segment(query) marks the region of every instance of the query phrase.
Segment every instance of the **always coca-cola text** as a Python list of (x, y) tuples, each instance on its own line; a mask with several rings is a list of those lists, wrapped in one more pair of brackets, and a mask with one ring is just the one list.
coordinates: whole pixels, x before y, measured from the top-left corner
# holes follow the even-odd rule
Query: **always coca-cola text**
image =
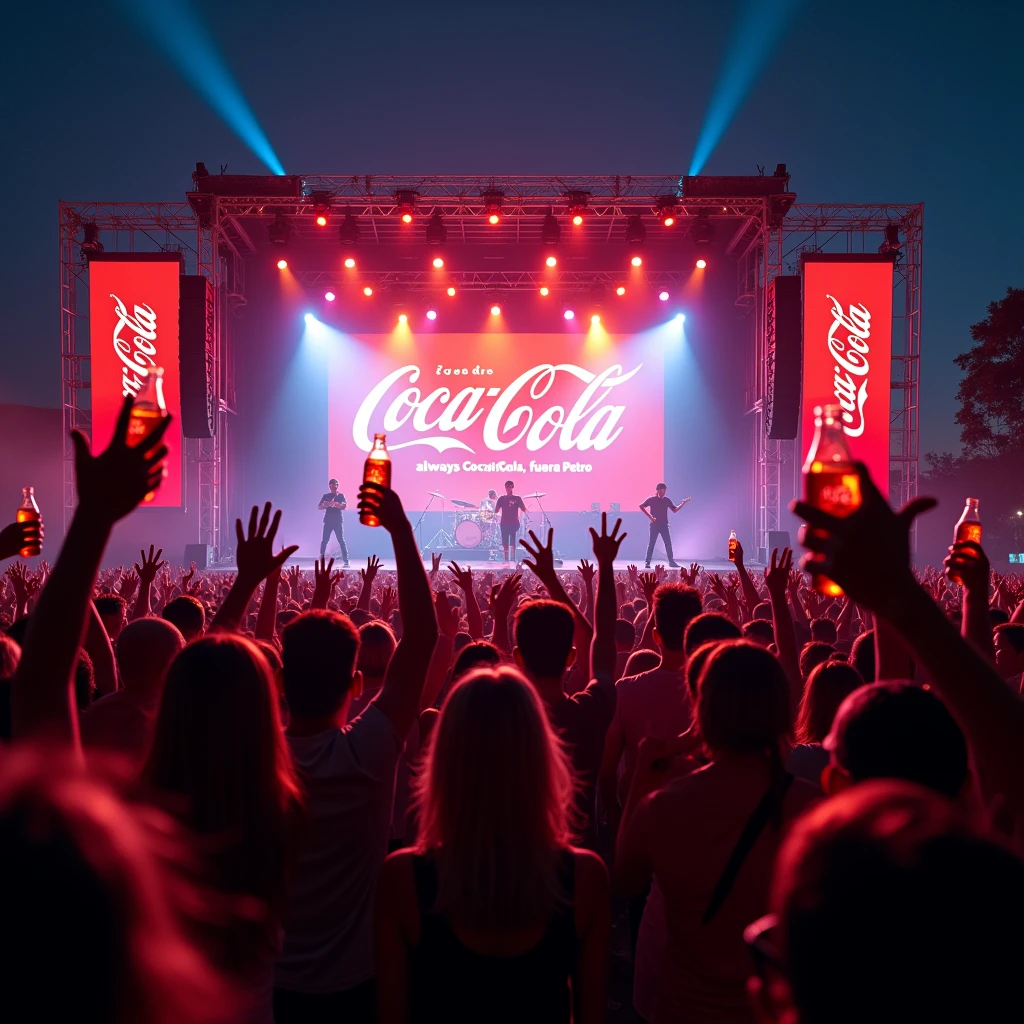
[[(117, 295), (110, 293), (110, 297), (115, 300), (115, 311), (118, 319), (113, 331), (113, 344), (115, 352), (122, 364), (122, 397), (137, 396), (149, 368), (156, 366), (156, 314), (151, 306), (135, 304), (133, 314), (129, 313), (125, 304)], [(134, 334), (131, 342), (120, 336), (126, 327)]]
[[(868, 359), (871, 315), (865, 306), (851, 304), (846, 313), (839, 301), (831, 295), (825, 295), (832, 303), (833, 322), (829, 330), (827, 343), (829, 351), (836, 363), (834, 374), (834, 394), (843, 411), (842, 416), (844, 433), (853, 437), (860, 437), (865, 430), (864, 407), (867, 396)], [(840, 329), (848, 333), (845, 341), (836, 335)], [(862, 378), (858, 384), (854, 378)]]

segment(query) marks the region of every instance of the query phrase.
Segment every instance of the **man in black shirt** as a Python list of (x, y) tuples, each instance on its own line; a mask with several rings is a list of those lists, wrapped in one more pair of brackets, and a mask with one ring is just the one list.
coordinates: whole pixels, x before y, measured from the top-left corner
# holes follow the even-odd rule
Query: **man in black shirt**
[(339, 493), (339, 481), (332, 478), (329, 482), (329, 491), (322, 496), (317, 509), (325, 511), (320, 556), (324, 558), (328, 542), (333, 531), (338, 541), (345, 569), (349, 567), (349, 560), (343, 525), (343, 510), (348, 506), (344, 494)]
[(509, 480), (505, 482), (505, 494), (498, 498), (494, 506), (495, 515), (500, 515), (500, 525), (505, 563), (516, 560), (516, 540), (520, 524), (519, 516), (520, 510), (526, 513), (526, 508), (522, 498), (514, 494), (514, 482)]
[(645, 565), (646, 569), (651, 569), (651, 559), (657, 539), (660, 535), (664, 542), (670, 567), (678, 567), (678, 563), (674, 562), (672, 546), (667, 516), (668, 511), (677, 512), (691, 499), (687, 498), (678, 504), (666, 497), (668, 486), (664, 483), (659, 483), (656, 488), (656, 494), (648, 498), (639, 506), (650, 521), (650, 533)]

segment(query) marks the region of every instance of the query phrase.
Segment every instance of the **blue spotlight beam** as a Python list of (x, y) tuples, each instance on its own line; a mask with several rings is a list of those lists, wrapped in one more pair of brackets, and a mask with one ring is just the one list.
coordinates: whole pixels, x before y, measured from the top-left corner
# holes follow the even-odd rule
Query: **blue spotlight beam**
[(722, 68), (713, 91), (690, 165), (689, 176), (698, 175), (725, 133), (757, 79), (766, 66), (802, 0), (744, 0), (733, 35), (727, 47)]
[(188, 0), (121, 0), (121, 7), (174, 66), (273, 174), (284, 175), (285, 171), (272, 146), (210, 34)]

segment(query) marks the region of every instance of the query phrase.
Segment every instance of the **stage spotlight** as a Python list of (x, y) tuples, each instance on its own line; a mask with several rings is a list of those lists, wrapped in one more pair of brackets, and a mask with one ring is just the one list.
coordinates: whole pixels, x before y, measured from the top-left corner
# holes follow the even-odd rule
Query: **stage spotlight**
[(276, 265), (279, 270), (283, 270), (287, 269), (288, 265), (288, 261), (282, 258), (277, 261)]
[(444, 267), (444, 259), (440, 257), (436, 257), (432, 260), (432, 264), (435, 269), (440, 269)]
[(454, 297), (456, 294), (456, 288), (453, 286), (449, 286), (447, 289), (447, 293), (449, 297)]
[(670, 297), (668, 291), (661, 291), (658, 296), (659, 300), (664, 301), (668, 301), (669, 297)]
[(591, 323), (594, 325), (599, 325), (601, 322), (601, 318), (599, 314), (594, 314), (591, 318)]
[(336, 298), (335, 292), (329, 290), (325, 292), (324, 297), (327, 302), (334, 302)]
[(360, 236), (360, 228), (356, 218), (352, 213), (347, 212), (342, 223), (339, 227), (339, 241), (342, 246), (353, 246), (358, 243)]
[(626, 242), (629, 247), (635, 247), (643, 244), (646, 237), (646, 229), (641, 216), (637, 214), (628, 217), (626, 229)]
[(104, 246), (99, 237), (100, 232), (98, 226), (92, 222), (83, 224), (83, 231), (84, 237), (80, 247), (82, 252), (88, 259), (104, 251)]
[(437, 316), (437, 311), (431, 309), (426, 312), (427, 319), (432, 321), (436, 320)]
[(576, 226), (582, 225), (587, 208), (590, 193), (586, 191), (574, 190), (566, 193), (568, 210), (572, 223)]
[(373, 295), (373, 290), (371, 286), (366, 286), (363, 290), (364, 296), (369, 297)]
[(546, 258), (545, 263), (547, 267), (552, 268), (557, 265), (557, 259), (554, 255), (550, 255)]
[(877, 251), (883, 255), (894, 255), (898, 259), (902, 252), (898, 224), (890, 223), (885, 226), (884, 241)]
[(403, 325), (408, 323), (408, 317), (406, 313), (401, 313), (398, 317), (398, 323)]
[(445, 244), (447, 236), (447, 230), (442, 217), (439, 213), (434, 213), (428, 221), (425, 231), (425, 239), (428, 245), (432, 247), (439, 247)]
[(546, 286), (542, 286), (539, 291), (540, 295), (545, 297), (549, 295), (549, 288)]
[(326, 227), (331, 209), (331, 193), (326, 191), (313, 191), (310, 197), (314, 207), (315, 221), (316, 225), (320, 227)]
[(401, 215), (401, 219), (403, 223), (407, 224), (411, 223), (413, 218), (411, 213), (407, 211)]
[(488, 223), (493, 226), (500, 223), (502, 206), (504, 198), (504, 191), (496, 189), (489, 189), (482, 191), (481, 195), (484, 201), (485, 211), (487, 215)]
[(695, 244), (699, 247), (704, 247), (710, 245), (715, 236), (715, 228), (711, 221), (708, 212), (703, 212), (698, 215), (693, 230), (693, 237)]
[(307, 312), (304, 316), (304, 321), (307, 326), (311, 326), (316, 320), (315, 316), (311, 313)]
[(403, 223), (408, 224), (412, 223), (418, 193), (414, 190), (399, 190), (395, 192), (394, 197), (398, 212)]
[(677, 323), (683, 323), (685, 320), (685, 314), (681, 313), (677, 313), (674, 319)]
[(699, 258), (695, 264), (696, 268), (700, 270), (704, 270), (707, 265), (707, 261), (703, 258)]
[(279, 212), (275, 217), (274, 221), (268, 226), (268, 238), (271, 244), (277, 246), (282, 246), (287, 244), (290, 238), (291, 232), (291, 226), (287, 218)]
[(621, 297), (625, 295), (626, 291), (625, 287), (620, 285), (616, 289), (616, 295)]
[(638, 267), (642, 266), (643, 260), (639, 255), (636, 255), (631, 258), (630, 262), (633, 267)]
[(315, 219), (317, 226), (322, 227), (326, 227), (328, 222), (328, 217), (324, 214), (318, 214)]
[(661, 220), (664, 227), (672, 227), (675, 223), (678, 212), (678, 200), (676, 196), (659, 196), (656, 201), (655, 211)]
[(568, 309), (564, 311), (563, 316), (565, 320), (570, 321), (574, 319), (575, 315), (574, 311), (572, 309)]
[(582, 225), (583, 221), (583, 216), (581, 213), (577, 213), (572, 216), (572, 222), (574, 226), (578, 226)]
[(344, 260), (344, 264), (345, 268), (350, 269), (354, 269), (356, 265), (355, 258), (349, 257)]
[(560, 241), (560, 226), (557, 219), (550, 208), (545, 216), (542, 227), (542, 243), (547, 246), (557, 245)]
[(493, 316), (497, 316), (501, 314), (501, 309), (499, 305), (495, 304), (490, 309), (490, 314)]

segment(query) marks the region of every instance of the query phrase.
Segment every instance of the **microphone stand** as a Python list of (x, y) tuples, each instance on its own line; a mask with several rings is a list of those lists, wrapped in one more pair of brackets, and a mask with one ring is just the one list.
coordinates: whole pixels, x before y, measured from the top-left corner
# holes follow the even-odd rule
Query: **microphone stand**
[(426, 514), (434, 500), (434, 495), (428, 491), (429, 500), (425, 508), (422, 512), (414, 527), (414, 533), (417, 535), (418, 545), (421, 555), (423, 554), (422, 539), (422, 533), (421, 526)]

